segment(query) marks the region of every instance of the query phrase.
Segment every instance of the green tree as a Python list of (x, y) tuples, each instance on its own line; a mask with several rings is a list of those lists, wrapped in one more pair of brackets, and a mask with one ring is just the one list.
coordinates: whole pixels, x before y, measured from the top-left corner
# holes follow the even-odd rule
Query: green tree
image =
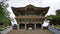
[(60, 25), (60, 10), (57, 10), (56, 13), (56, 15), (51, 15), (46, 17), (46, 19), (48, 19), (49, 20), (51, 24), (58, 25), (56, 24)]
[(0, 4), (0, 24), (7, 25), (8, 25), (10, 21), (9, 12), (7, 10), (8, 4), (4, 4), (2, 1)]

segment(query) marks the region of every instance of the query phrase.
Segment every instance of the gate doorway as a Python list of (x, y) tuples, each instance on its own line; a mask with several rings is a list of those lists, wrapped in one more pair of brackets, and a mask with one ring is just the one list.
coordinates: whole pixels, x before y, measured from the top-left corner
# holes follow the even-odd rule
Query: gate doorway
[(34, 29), (34, 24), (26, 24), (27, 29), (32, 28), (30, 29)]
[(26, 28), (25, 27), (25, 24), (19, 24), (19, 28), (22, 29)]
[(36, 29), (40, 29), (41, 28), (41, 24), (36, 24)]

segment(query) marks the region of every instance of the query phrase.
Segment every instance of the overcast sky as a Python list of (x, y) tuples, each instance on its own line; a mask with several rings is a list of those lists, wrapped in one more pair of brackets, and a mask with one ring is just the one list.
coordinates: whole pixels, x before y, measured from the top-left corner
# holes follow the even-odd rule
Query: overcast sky
[(48, 12), (47, 15), (54, 14), (56, 13), (54, 12), (58, 9), (60, 9), (60, 0), (10, 0), (6, 2), (9, 4), (8, 10), (12, 13), (11, 15), (13, 18), (13, 14), (12, 16), (13, 13), (11, 9), (11, 7), (23, 7), (28, 5), (31, 4), (37, 7), (48, 7), (49, 6), (50, 7)]

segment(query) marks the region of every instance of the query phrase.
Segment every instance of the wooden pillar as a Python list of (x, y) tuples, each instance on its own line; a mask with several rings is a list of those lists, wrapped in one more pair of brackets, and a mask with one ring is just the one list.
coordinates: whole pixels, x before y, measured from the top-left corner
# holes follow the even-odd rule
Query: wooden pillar
[(41, 29), (42, 27), (42, 31), (44, 27), (42, 23)]
[(42, 28), (43, 30), (43, 25)]
[(26, 28), (26, 23), (25, 25), (25, 30)]
[(34, 29), (36, 29), (36, 24), (34, 24)]
[(18, 25), (18, 30), (19, 28), (19, 23)]

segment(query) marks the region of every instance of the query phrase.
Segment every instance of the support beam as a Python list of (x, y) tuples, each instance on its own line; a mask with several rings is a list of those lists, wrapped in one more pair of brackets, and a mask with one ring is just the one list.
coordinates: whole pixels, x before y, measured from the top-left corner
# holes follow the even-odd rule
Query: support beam
[(16, 25), (18, 25), (17, 29), (19, 30), (19, 24)]
[(36, 29), (36, 24), (34, 24), (34, 29)]
[(26, 23), (25, 25), (25, 30), (26, 28)]
[(41, 26), (42, 28), (43, 31), (43, 26)]

